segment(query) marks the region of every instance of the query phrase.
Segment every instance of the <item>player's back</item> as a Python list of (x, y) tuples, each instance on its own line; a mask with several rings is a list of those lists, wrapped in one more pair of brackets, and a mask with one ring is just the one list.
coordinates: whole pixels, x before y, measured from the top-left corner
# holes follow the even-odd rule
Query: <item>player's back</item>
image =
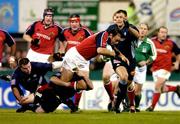
[(108, 33), (105, 31), (101, 31), (103, 32), (100, 32), (90, 36), (82, 41), (79, 45), (76, 46), (78, 52), (87, 60), (88, 60), (96, 56), (97, 54), (97, 48), (100, 47), (105, 47), (106, 45), (106, 43), (108, 39)]

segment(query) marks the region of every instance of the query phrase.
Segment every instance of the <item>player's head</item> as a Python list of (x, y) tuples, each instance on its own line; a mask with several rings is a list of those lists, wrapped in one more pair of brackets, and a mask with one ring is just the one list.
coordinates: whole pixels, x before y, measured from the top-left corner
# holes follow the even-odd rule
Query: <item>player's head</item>
[(43, 19), (46, 26), (47, 25), (48, 26), (52, 24), (53, 20), (53, 18), (54, 14), (53, 9), (49, 8), (45, 9), (44, 9), (43, 15)]
[(18, 66), (21, 70), (23, 72), (27, 74), (30, 74), (31, 72), (31, 64), (28, 58), (21, 58), (18, 62)]
[(74, 31), (77, 31), (80, 27), (80, 16), (77, 14), (71, 14), (68, 21), (69, 21), (70, 28)]
[(164, 41), (167, 37), (168, 33), (168, 31), (167, 27), (163, 26), (162, 26), (158, 29), (158, 33), (157, 36), (160, 41)]
[(121, 10), (121, 9), (117, 11), (113, 14), (113, 22), (119, 26), (120, 27), (124, 24), (123, 21), (126, 20), (127, 20), (127, 12), (125, 10)]
[(139, 24), (138, 28), (140, 36), (140, 38), (145, 38), (143, 37), (147, 36), (149, 28), (148, 24), (144, 23), (140, 23), (142, 24)]
[(107, 31), (111, 40), (111, 44), (113, 45), (114, 44), (119, 44), (117, 43), (121, 41), (121, 35), (122, 35), (118, 27), (118, 25), (114, 24), (115, 25), (110, 25), (106, 31)]

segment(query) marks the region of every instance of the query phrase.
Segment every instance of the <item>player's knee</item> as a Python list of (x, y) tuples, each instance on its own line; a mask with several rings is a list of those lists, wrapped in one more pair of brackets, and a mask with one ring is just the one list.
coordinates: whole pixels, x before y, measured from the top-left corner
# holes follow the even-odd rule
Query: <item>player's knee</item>
[(81, 90), (86, 90), (87, 88), (87, 86), (85, 82), (78, 82), (76, 85), (76, 89)]
[(103, 75), (103, 83), (105, 84), (109, 83), (110, 77), (109, 75)]

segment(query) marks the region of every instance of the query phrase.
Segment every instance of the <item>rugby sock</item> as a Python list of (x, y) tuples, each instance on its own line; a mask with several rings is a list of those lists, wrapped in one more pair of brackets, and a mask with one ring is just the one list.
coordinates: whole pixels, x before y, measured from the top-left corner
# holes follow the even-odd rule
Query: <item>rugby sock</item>
[(151, 105), (154, 109), (160, 97), (160, 94), (162, 93), (154, 93), (153, 96), (152, 101), (152, 105)]
[(75, 105), (71, 99), (65, 99), (67, 100), (63, 102), (72, 110), (74, 110), (76, 108)]
[(112, 86), (112, 82), (110, 81), (109, 83), (104, 85), (105, 88), (108, 94), (111, 101), (115, 100), (114, 99), (113, 91)]
[(177, 89), (177, 86), (165, 85), (165, 86), (167, 90), (167, 92), (174, 91), (178, 90)]
[(115, 101), (115, 108), (118, 109), (119, 109), (119, 106), (123, 99), (125, 99), (127, 91), (127, 84), (123, 84), (119, 83), (119, 85), (120, 91), (118, 91), (116, 100)]
[(77, 106), (79, 106), (80, 99), (82, 95), (82, 92), (76, 92), (74, 98), (75, 96), (75, 102), (74, 100), (75, 106), (79, 107)]
[(135, 95), (135, 106), (136, 108), (139, 107), (142, 94), (141, 96), (141, 94), (139, 95)]
[(134, 101), (135, 97), (134, 88), (132, 89), (134, 90), (128, 91), (128, 99), (129, 97), (130, 106), (134, 106)]
[(125, 99), (127, 92), (127, 84), (123, 84), (119, 83), (120, 92), (123, 100), (124, 99)]

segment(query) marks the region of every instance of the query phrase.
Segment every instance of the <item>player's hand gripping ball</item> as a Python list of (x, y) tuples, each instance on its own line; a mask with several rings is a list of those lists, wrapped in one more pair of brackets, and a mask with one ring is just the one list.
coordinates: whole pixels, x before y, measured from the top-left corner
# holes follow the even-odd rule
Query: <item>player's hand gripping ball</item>
[[(112, 57), (108, 56), (101, 55), (101, 58), (103, 62), (106, 62), (111, 60), (111, 58)], [(108, 50), (113, 51), (112, 47), (110, 46), (112, 45), (107, 44), (106, 47)]]

